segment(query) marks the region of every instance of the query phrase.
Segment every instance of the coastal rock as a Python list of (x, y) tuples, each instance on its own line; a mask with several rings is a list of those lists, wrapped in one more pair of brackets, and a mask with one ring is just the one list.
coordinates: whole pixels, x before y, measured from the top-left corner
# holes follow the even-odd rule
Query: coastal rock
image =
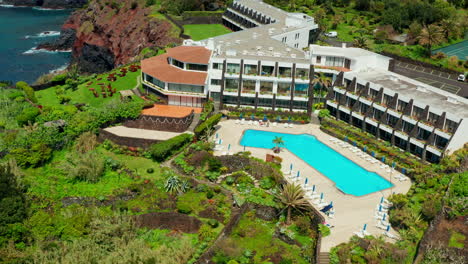
[(75, 8), (79, 8), (86, 4), (89, 0), (3, 0), (2, 3), (3, 4), (18, 6), (36, 6), (44, 8), (56, 9)]
[[(145, 47), (164, 47), (171, 43), (179, 43), (180, 40), (174, 32), (172, 26), (168, 21), (155, 18), (150, 16), (151, 10), (142, 4), (132, 7), (133, 0), (121, 0), (118, 5), (113, 5), (100, 1), (90, 1), (87, 8), (80, 9), (74, 12), (65, 23), (63, 29), (73, 29), (76, 33), (76, 38), (73, 45), (72, 54), (75, 60), (79, 63), (84, 63), (86, 64), (78, 67), (87, 72), (101, 72), (105, 70), (109, 70), (108, 66), (112, 64), (114, 66), (123, 65), (133, 61)], [(100, 68), (96, 66), (89, 65), (88, 61), (96, 61), (104, 62), (99, 65), (105, 68)], [(86, 46), (102, 47), (101, 49), (93, 48), (84, 50)], [(107, 50), (113, 55), (113, 60), (111, 60)], [(100, 55), (96, 56), (98, 52), (104, 52)]]
[(108, 48), (100, 46), (92, 45), (85, 42), (82, 48), (80, 56), (77, 57), (76, 60), (78, 67), (81, 72), (90, 73), (99, 73), (112, 70), (115, 65), (115, 59), (114, 55)]
[(71, 50), (76, 39), (76, 32), (74, 29), (70, 28), (63, 28), (60, 33), (60, 37), (57, 39), (51, 42), (45, 42), (39, 45), (38, 45), (37, 49), (45, 49), (53, 51), (58, 51), (56, 50), (62, 51)]

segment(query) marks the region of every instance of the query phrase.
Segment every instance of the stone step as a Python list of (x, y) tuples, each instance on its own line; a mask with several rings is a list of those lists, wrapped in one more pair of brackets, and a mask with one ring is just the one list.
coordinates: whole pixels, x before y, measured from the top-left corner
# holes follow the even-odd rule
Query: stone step
[(328, 264), (330, 263), (329, 252), (321, 252), (320, 254), (319, 252), (318, 263), (319, 264)]

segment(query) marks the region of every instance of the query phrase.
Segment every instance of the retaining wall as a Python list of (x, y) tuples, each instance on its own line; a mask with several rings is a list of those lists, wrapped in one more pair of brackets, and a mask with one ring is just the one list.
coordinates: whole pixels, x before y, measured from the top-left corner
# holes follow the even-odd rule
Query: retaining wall
[(132, 128), (146, 129), (153, 130), (175, 132), (183, 132), (187, 130), (193, 121), (194, 115), (193, 109), (190, 114), (184, 117), (180, 118), (159, 116), (141, 115), (138, 119), (134, 120), (128, 120), (123, 123), (124, 126)]

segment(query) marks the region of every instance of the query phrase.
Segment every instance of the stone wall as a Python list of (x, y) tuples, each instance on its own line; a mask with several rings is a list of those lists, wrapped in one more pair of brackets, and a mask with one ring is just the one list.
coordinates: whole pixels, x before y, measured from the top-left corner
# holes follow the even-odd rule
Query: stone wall
[(187, 130), (193, 121), (194, 115), (193, 109), (190, 114), (186, 116), (181, 118), (167, 117), (159, 116), (141, 115), (138, 119), (134, 120), (128, 120), (123, 123), (124, 126), (132, 128), (146, 129), (153, 130), (175, 132), (183, 132)]
[(148, 148), (152, 145), (161, 141), (150, 139), (138, 138), (124, 137), (116, 135), (107, 131), (103, 129), (101, 129), (98, 137), (98, 141), (101, 142), (105, 141), (106, 139), (111, 141), (116, 144), (123, 146), (139, 148), (147, 149)]

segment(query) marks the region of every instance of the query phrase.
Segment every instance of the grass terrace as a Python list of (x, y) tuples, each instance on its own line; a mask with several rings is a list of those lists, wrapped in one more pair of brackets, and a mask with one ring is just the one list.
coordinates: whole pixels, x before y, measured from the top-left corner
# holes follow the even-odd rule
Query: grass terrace
[(220, 24), (192, 24), (190, 25), (184, 25), (185, 34), (191, 36), (192, 39), (196, 41), (206, 39), (208, 38), (226, 34), (231, 33), (231, 31), (222, 25)]

